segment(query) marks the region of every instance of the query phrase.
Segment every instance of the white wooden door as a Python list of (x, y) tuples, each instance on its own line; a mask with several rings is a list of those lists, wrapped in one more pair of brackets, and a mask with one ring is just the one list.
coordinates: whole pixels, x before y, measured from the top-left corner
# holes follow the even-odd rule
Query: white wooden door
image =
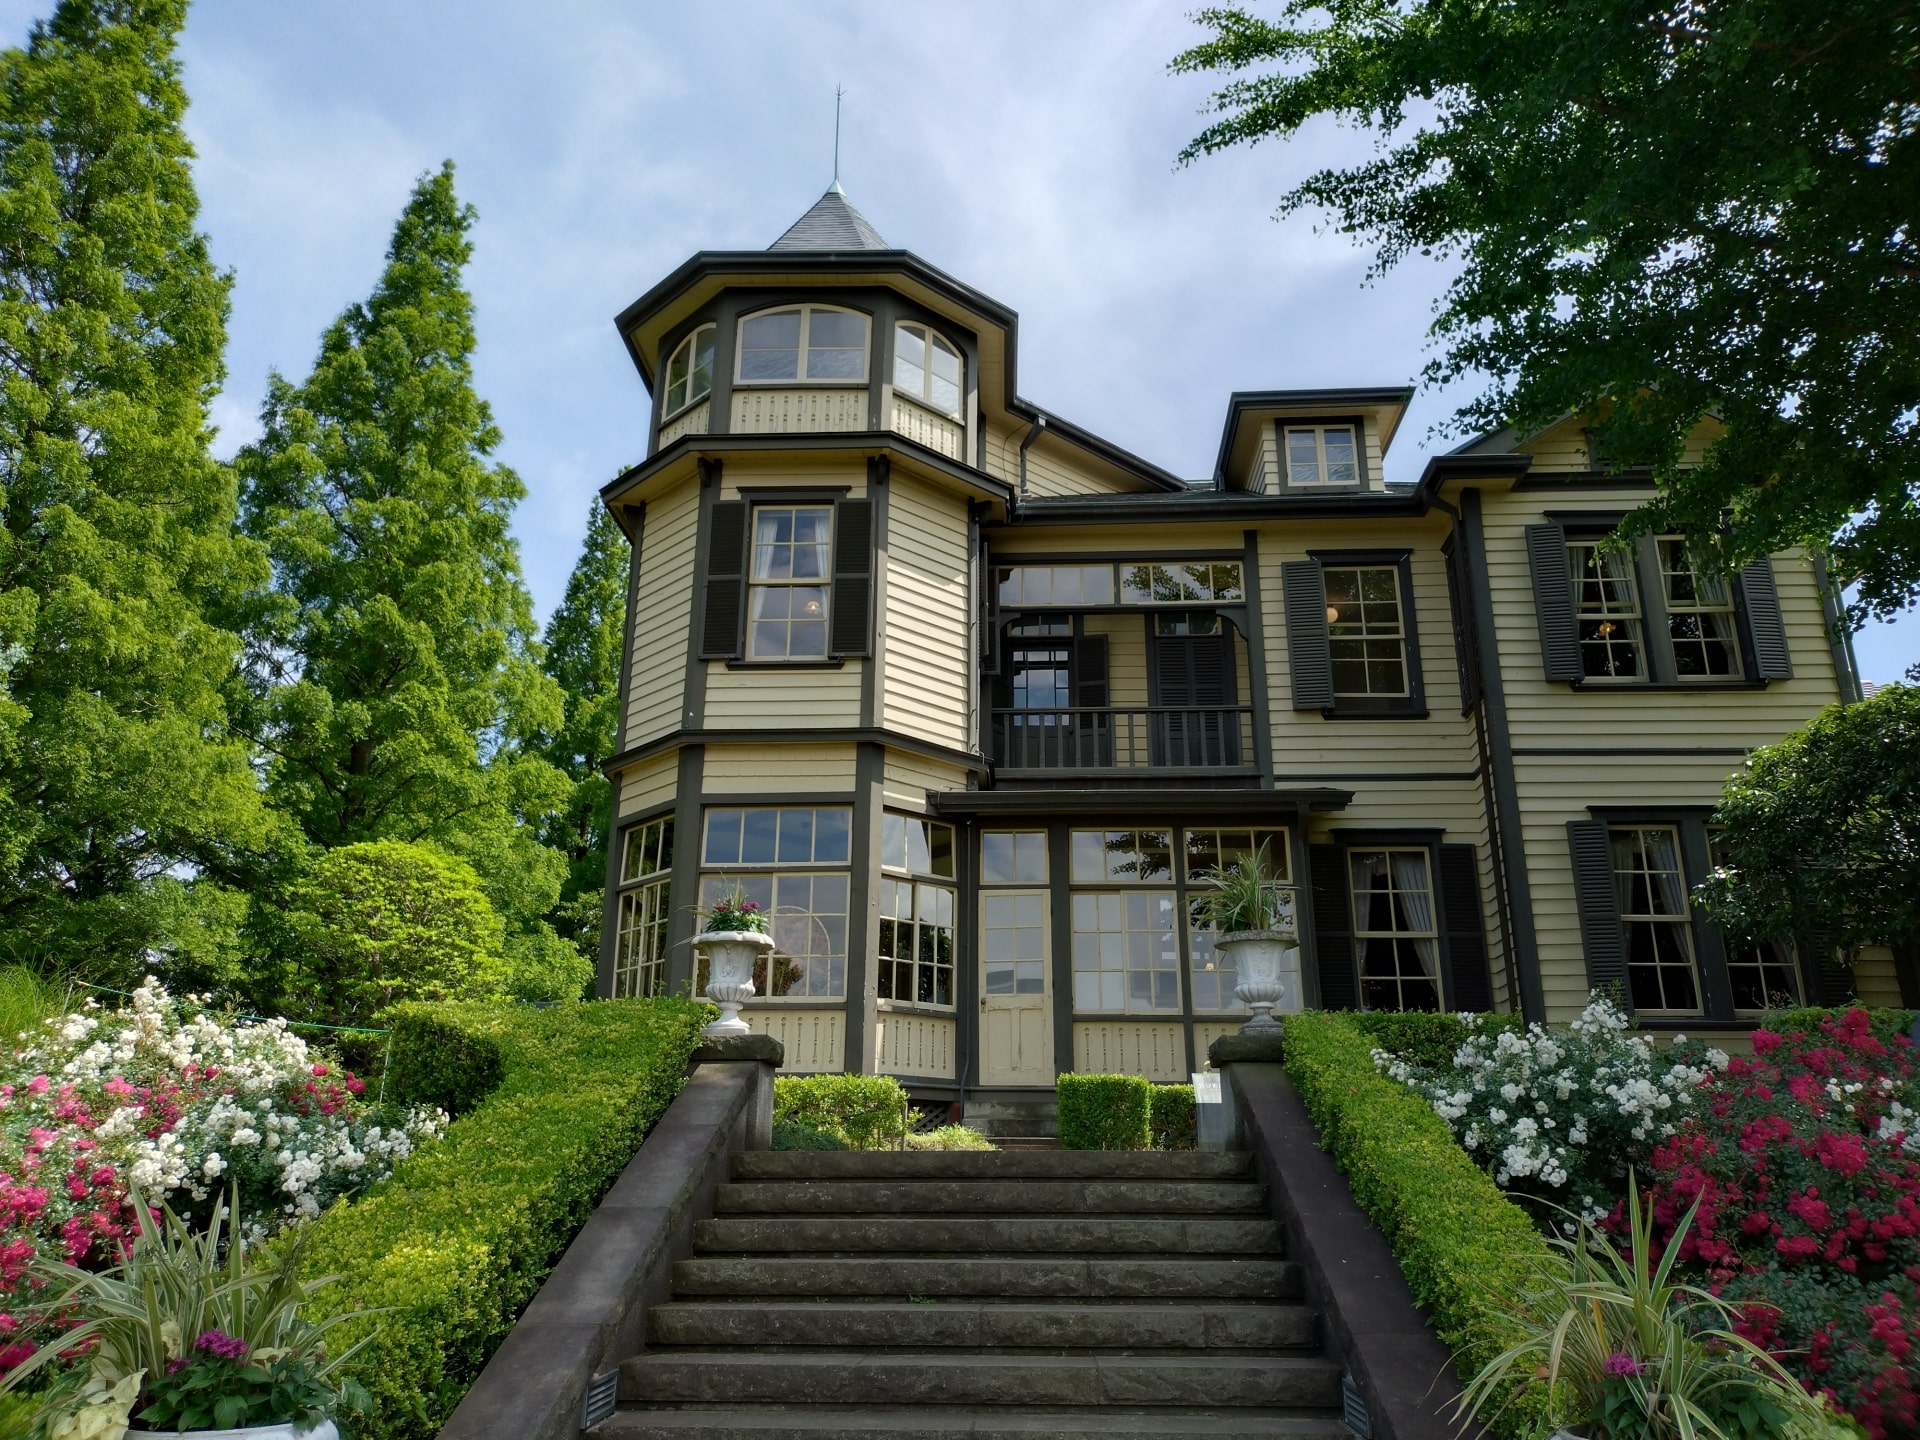
[(1045, 890), (989, 891), (982, 896), (980, 1034), (981, 1057), (980, 1084), (987, 1086), (1053, 1085), (1055, 1078), (1052, 1036), (1049, 951), (1049, 896)]

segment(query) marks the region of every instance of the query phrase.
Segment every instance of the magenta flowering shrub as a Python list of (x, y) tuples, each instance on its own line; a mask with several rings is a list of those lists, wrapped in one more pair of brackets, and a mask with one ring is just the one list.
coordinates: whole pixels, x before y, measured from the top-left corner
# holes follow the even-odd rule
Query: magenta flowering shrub
[(1681, 1243), (1681, 1258), (1705, 1270), (1723, 1298), (1755, 1302), (1743, 1313), (1741, 1332), (1773, 1351), (1810, 1391), (1825, 1393), (1879, 1439), (1920, 1435), (1920, 1131), (1920, 1077), (1912, 1047), (1903, 1037), (1888, 1045), (1870, 1034), (1867, 1012), (1854, 1009), (1811, 1035), (1755, 1031), (1755, 1057), (1734, 1057), (1724, 1072), (1706, 1077), (1692, 1115), (1653, 1153), (1651, 1202), (1661, 1234), (1668, 1237), (1697, 1198), (1699, 1215)]
[(333, 1067), (281, 1021), (235, 1022), (175, 1001), (151, 979), (119, 1010), (90, 1005), (24, 1035), (20, 1047), (0, 1053), (0, 1369), (20, 1343), (8, 1311), (18, 1307), (28, 1262), (38, 1253), (87, 1267), (110, 1264), (129, 1235), (128, 1184), (138, 1186), (150, 1201), (190, 1211), (237, 1184), (241, 1220), (258, 1233), (319, 1213), (340, 1194), (378, 1181), (423, 1138), (437, 1134), (446, 1122), (441, 1112), (417, 1109), (387, 1115), (367, 1102), (362, 1081)]

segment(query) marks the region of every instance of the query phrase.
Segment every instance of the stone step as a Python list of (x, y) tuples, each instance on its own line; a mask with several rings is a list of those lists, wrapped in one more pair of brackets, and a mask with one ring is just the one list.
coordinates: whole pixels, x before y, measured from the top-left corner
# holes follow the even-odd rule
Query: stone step
[(719, 1214), (832, 1215), (887, 1213), (952, 1215), (957, 1214), (1112, 1214), (1141, 1213), (1179, 1215), (1264, 1213), (1266, 1205), (1266, 1186), (1250, 1182), (1119, 1180), (930, 1180), (887, 1181), (805, 1180), (734, 1183), (719, 1185), (715, 1209)]
[(1022, 1218), (853, 1216), (806, 1218), (721, 1218), (697, 1222), (694, 1243), (703, 1252), (755, 1253), (828, 1252), (908, 1252), (1174, 1254), (1250, 1255), (1279, 1253), (1283, 1243), (1279, 1225), (1264, 1219), (1200, 1218), (1026, 1217)]
[(625, 1403), (771, 1403), (809, 1405), (929, 1405), (1265, 1407), (1331, 1409), (1340, 1403), (1340, 1367), (1324, 1358), (1289, 1356), (1191, 1356), (954, 1354), (950, 1352), (873, 1354), (712, 1352), (644, 1353), (621, 1365), (620, 1398)]
[(743, 1303), (675, 1301), (652, 1308), (647, 1317), (651, 1344), (689, 1346), (843, 1346), (856, 1347), (1182, 1350), (1299, 1349), (1318, 1344), (1317, 1318), (1303, 1305), (1074, 1303), (1065, 1305), (947, 1301), (928, 1303)]
[(1065, 1179), (1228, 1180), (1252, 1177), (1251, 1157), (1243, 1153), (1030, 1150), (987, 1152), (797, 1152), (751, 1151), (735, 1155), (732, 1174), (735, 1180), (916, 1179)]
[(760, 1257), (738, 1258), (700, 1256), (674, 1264), (675, 1295), (853, 1297), (857, 1296), (1026, 1298), (1297, 1299), (1301, 1293), (1301, 1272), (1297, 1263), (1281, 1260), (1226, 1260), (1040, 1257)]
[(866, 1440), (1352, 1440), (1352, 1432), (1335, 1416), (1276, 1412), (1264, 1409), (1119, 1411), (986, 1409), (974, 1410), (919, 1406), (839, 1410), (802, 1407), (621, 1410), (589, 1434), (608, 1440), (827, 1440), (843, 1436)]

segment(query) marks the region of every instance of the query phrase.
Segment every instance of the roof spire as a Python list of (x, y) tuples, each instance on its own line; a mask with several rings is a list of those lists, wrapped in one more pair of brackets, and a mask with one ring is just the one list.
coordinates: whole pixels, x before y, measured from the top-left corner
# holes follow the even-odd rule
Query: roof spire
[(839, 165), (842, 101), (844, 94), (844, 88), (836, 84), (836, 100), (832, 182), (829, 188), (829, 193), (844, 193), (839, 184)]

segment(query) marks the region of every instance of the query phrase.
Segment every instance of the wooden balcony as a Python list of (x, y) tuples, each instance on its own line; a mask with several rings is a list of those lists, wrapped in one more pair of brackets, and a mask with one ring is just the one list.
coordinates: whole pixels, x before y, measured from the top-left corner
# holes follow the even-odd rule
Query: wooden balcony
[(1253, 705), (1210, 708), (1172, 707), (1020, 709), (992, 711), (992, 755), (998, 771), (1025, 776), (1068, 776), (1107, 772), (1202, 772), (1213, 775), (1257, 775)]

